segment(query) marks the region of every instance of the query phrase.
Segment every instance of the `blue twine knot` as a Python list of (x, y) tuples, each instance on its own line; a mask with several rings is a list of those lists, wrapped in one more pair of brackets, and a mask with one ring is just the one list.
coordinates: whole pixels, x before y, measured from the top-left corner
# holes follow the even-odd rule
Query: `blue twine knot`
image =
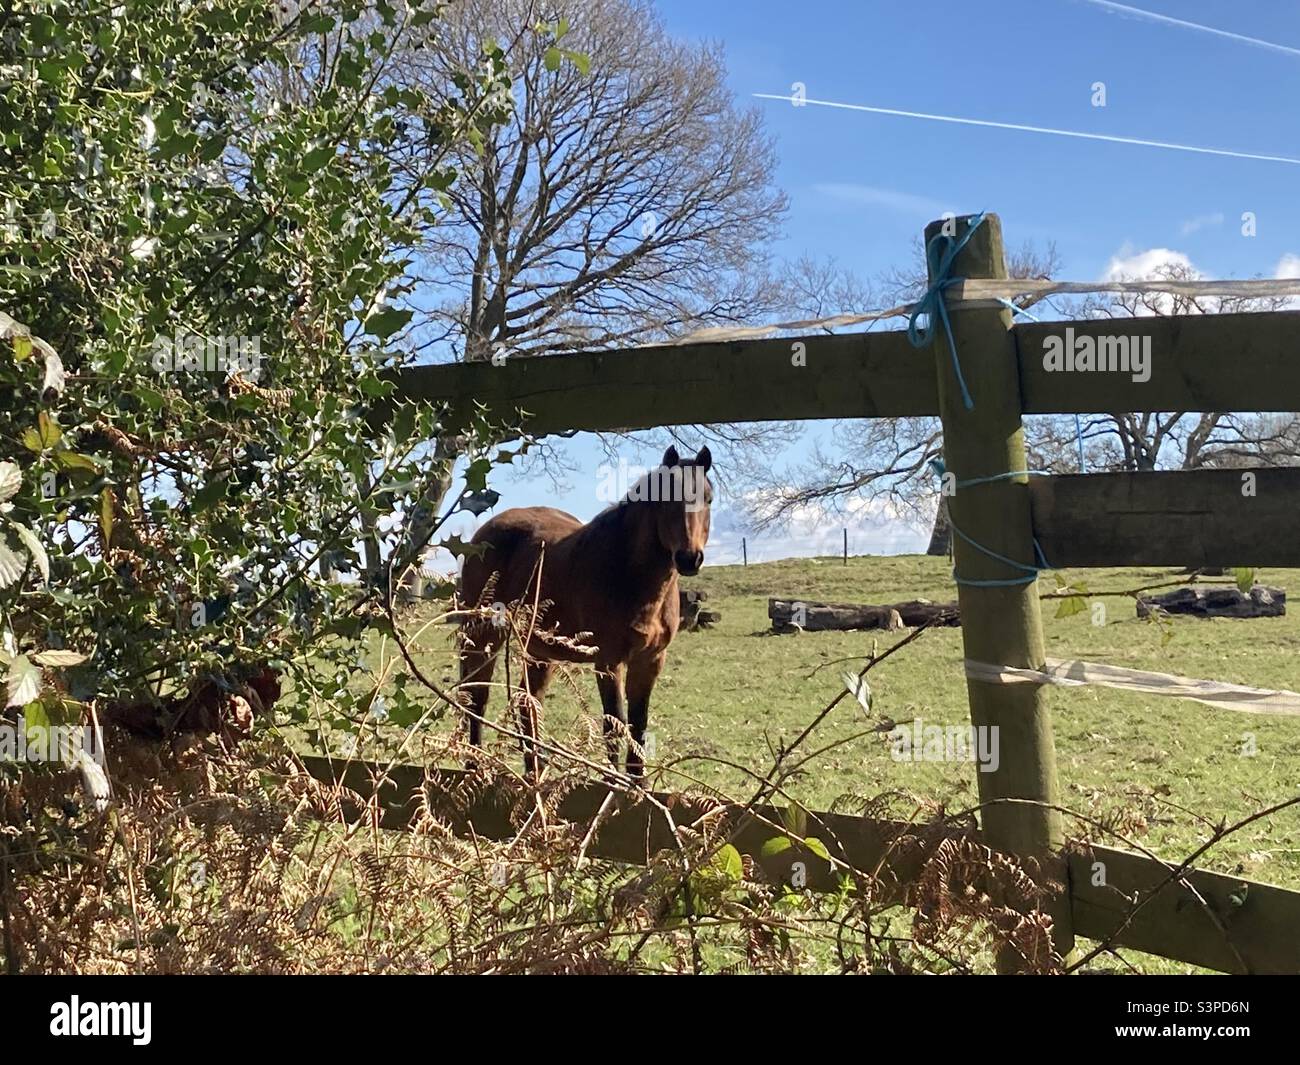
[[(926, 250), (927, 268), (931, 280), (925, 292), (910, 311), (907, 333), (910, 343), (917, 348), (927, 346), (931, 341), (935, 316), (939, 319), (948, 341), (954, 373), (960, 389), (964, 406), (968, 410), (973, 409), (974, 404), (963, 376), (951, 327), (944, 292), (964, 279), (950, 276), (953, 263), (984, 219), (985, 213), (981, 212), (971, 219), (967, 230), (958, 240), (941, 231), (930, 240)], [(922, 314), (926, 316), (926, 325), (922, 327), (919, 320)]]

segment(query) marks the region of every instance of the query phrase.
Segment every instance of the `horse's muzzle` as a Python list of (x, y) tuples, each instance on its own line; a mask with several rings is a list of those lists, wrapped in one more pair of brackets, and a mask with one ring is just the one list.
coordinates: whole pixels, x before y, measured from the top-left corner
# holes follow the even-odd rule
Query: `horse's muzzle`
[(697, 574), (702, 566), (704, 555), (702, 551), (678, 551), (674, 553), (674, 566), (680, 575), (692, 576)]

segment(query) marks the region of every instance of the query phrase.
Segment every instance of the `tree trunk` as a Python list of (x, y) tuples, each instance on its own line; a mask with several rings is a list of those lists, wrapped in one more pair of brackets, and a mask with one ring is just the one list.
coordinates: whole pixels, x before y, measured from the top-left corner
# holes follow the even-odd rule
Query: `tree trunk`
[(951, 556), (952, 535), (947, 496), (940, 495), (933, 526), (931, 538), (926, 552), (927, 556)]

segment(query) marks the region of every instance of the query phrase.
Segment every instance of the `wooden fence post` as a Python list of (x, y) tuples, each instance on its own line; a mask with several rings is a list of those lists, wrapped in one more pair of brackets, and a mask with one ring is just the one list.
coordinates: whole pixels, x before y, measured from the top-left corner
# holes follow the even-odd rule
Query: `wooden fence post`
[[(948, 338), (936, 314), (931, 320), (947, 470), (960, 482), (1026, 470), (1019, 372), (1009, 310), (995, 308), (950, 309), (952, 336), (974, 409), (967, 410), (955, 374)], [(1057, 804), (1056, 766), (1051, 720), (1041, 686), (1003, 685), (967, 680), (972, 724), (979, 728), (997, 728), (999, 761), (994, 772), (976, 771), (981, 803), (1010, 798)], [(1027, 478), (1015, 478), (958, 488), (949, 498), (955, 571), (962, 579), (977, 581), (1013, 580), (1027, 575), (981, 552), (955, 532), (960, 532), (991, 552), (1027, 565), (1036, 562)], [(1030, 582), (992, 587), (958, 584), (965, 658), (972, 661), (1025, 668), (1043, 668), (1045, 653), (1036, 583)], [(984, 807), (980, 818), (985, 842), (995, 849), (1048, 861), (1063, 843), (1062, 820), (1055, 810), (1027, 804), (1001, 804)], [(977, 227), (951, 267), (951, 277), (1006, 278), (1000, 218), (989, 213)], [(1068, 890), (1045, 907), (1052, 914), (1054, 947), (1063, 957), (1074, 945)], [(925, 230), (926, 245), (944, 229), (958, 241), (970, 230), (971, 217), (934, 221)], [(1018, 958), (1004, 955), (998, 958), (999, 971), (1014, 971)]]

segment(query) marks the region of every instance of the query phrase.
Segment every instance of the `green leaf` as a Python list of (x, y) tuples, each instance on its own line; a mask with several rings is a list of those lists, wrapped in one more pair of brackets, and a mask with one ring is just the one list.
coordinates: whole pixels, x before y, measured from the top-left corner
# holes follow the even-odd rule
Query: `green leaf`
[(111, 542), (115, 519), (114, 497), (110, 489), (104, 488), (101, 493), (100, 499), (99, 518), (103, 541), (106, 545)]
[(16, 552), (0, 539), (0, 589), (8, 588), (20, 579), (25, 571), (26, 565), (26, 559), (20, 552)]
[(563, 58), (561, 50), (558, 47), (552, 46), (546, 50), (543, 57), (545, 69), (552, 72), (556, 71), (560, 66)]
[(61, 450), (54, 453), (55, 462), (68, 469), (80, 469), (98, 473), (102, 463), (95, 457), (67, 450)]
[(43, 581), (48, 582), (50, 573), (48, 555), (42, 543), (33, 531), (21, 524), (14, 523), (13, 528), (30, 553), (40, 572)]
[(803, 841), (806, 847), (815, 854), (820, 857), (829, 862), (831, 858), (829, 851), (819, 838), (815, 837), (806, 837)]
[(1238, 567), (1233, 570), (1238, 590), (1244, 595), (1248, 595), (1255, 584), (1255, 570), (1252, 568)]
[(369, 316), (365, 322), (365, 330), (383, 341), (406, 326), (414, 315), (412, 310), (390, 307), (386, 307)]
[(0, 502), (5, 502), (14, 496), (22, 486), (22, 473), (16, 464), (6, 461), (0, 461)]
[(327, 165), (336, 153), (333, 145), (323, 145), (309, 152), (303, 157), (302, 164), (303, 171), (308, 174), (313, 174)]
[(6, 679), (7, 699), (7, 706), (25, 705), (31, 703), (39, 697), (42, 685), (42, 677), (40, 669), (25, 655), (17, 655), (10, 664)]
[(729, 879), (734, 882), (740, 882), (743, 878), (743, 859), (735, 846), (728, 843), (719, 849), (713, 857), (712, 864)]
[(763, 845), (760, 851), (760, 857), (765, 858), (769, 858), (784, 852), (792, 848), (793, 844), (789, 837), (781, 836), (767, 840)]
[(62, 438), (62, 431), (58, 424), (56, 419), (45, 411), (40, 411), (38, 418), (38, 433), (42, 450), (53, 449)]
[(81, 653), (69, 650), (57, 649), (38, 652), (31, 657), (38, 663), (47, 667), (64, 668), (79, 665), (87, 660), (87, 656)]
[(584, 77), (589, 75), (590, 71), (590, 59), (588, 55), (576, 51), (564, 49), (563, 56), (571, 62), (574, 66)]
[(1083, 596), (1073, 595), (1068, 598), (1061, 600), (1055, 615), (1056, 618), (1066, 618), (1081, 613), (1087, 609), (1087, 601)]
[(790, 806), (782, 810), (781, 815), (782, 824), (794, 835), (801, 837), (805, 834), (807, 827), (807, 815), (801, 806)]

